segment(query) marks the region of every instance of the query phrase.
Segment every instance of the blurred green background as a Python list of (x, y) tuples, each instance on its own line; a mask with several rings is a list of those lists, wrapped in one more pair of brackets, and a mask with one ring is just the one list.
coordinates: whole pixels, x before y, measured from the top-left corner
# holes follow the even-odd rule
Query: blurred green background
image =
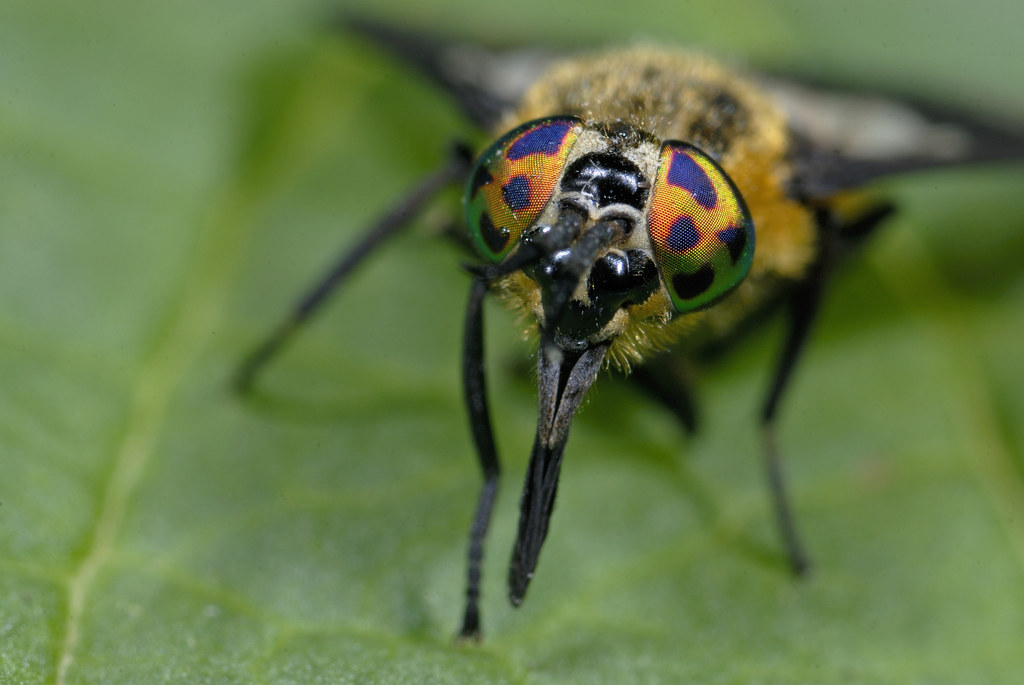
[[(900, 201), (901, 215), (839, 279), (816, 338), (783, 410), (781, 430), (798, 516), (817, 567), (813, 579), (797, 584), (785, 573), (759, 468), (754, 415), (780, 331), (770, 327), (703, 378), (704, 431), (688, 440), (668, 416), (620, 380), (601, 379), (570, 440), (557, 514), (529, 599), (518, 611), (507, 607), (503, 580), (515, 522), (517, 494), (535, 422), (534, 393), (514, 320), (494, 306), (488, 322), (494, 413), (506, 471), (486, 560), (483, 609), (487, 639), (479, 649), (452, 643), (461, 605), (465, 534), (479, 485), (458, 387), (460, 325), (467, 286), (456, 252), (432, 234), (455, 195), (365, 269), (268, 373), (255, 399), (243, 403), (226, 389), (233, 366), (334, 254), (440, 158), (453, 136), (481, 141), (441, 94), (361, 40), (326, 30), (331, 5), (293, 2), (5, 2), (0, 19), (0, 683), (504, 683), (1017, 683), (1024, 668), (1024, 367), (1019, 345), (1024, 336), (1024, 168), (1006, 165), (893, 180), (878, 189)], [(743, 64), (908, 93), (1022, 124), (1024, 116), (1020, 2), (680, 2), (483, 4), (402, 2), (346, 4), (397, 24), (494, 43), (586, 47), (648, 39), (703, 47)]]

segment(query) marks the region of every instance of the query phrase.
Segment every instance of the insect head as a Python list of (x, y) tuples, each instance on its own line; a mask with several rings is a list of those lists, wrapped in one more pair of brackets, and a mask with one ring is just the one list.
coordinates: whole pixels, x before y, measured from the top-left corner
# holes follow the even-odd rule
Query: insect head
[(545, 299), (564, 309), (540, 308), (539, 317), (562, 347), (579, 349), (610, 337), (612, 332), (604, 329), (620, 308), (643, 302), (664, 286), (675, 312), (684, 313), (708, 306), (732, 290), (749, 273), (754, 251), (754, 230), (749, 212), (736, 186), (716, 162), (695, 146), (676, 141), (657, 142), (624, 124), (614, 129), (589, 127), (578, 118), (561, 116), (527, 122), (504, 135), (480, 156), (465, 188), (465, 209), (470, 235), (480, 255), (490, 262), (503, 262), (518, 249), (541, 258), (533, 265), (524, 257), (527, 274), (539, 284)]

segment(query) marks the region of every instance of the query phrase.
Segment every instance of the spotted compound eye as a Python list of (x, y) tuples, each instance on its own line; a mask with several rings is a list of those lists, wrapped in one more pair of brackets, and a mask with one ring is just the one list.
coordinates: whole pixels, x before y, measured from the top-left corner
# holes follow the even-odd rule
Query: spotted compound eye
[(651, 202), (648, 214), (648, 228), (655, 252), (655, 260), (676, 309), (681, 313), (708, 306), (738, 285), (748, 273), (753, 259), (755, 236), (750, 214), (737, 188), (723, 170), (703, 152), (691, 145), (669, 140), (662, 147), (657, 177), (651, 192)]
[(517, 243), (522, 233), (534, 223), (554, 192), (570, 151), (581, 129), (580, 120), (574, 117), (553, 117), (528, 122), (503, 136), (480, 157), (467, 184), (464, 197), (467, 223), (472, 238), (480, 254), (487, 259), (496, 262), (502, 260)]

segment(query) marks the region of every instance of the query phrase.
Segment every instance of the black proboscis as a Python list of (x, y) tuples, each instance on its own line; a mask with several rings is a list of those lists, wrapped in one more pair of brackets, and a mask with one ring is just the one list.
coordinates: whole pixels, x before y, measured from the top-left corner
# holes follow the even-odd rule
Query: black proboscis
[(539, 412), (537, 430), (521, 497), (521, 509), (517, 536), (509, 569), (509, 597), (514, 606), (521, 603), (534, 572), (548, 529), (557, 491), (563, 454), (574, 415), (601, 367), (609, 344), (603, 343), (589, 347), (581, 352), (568, 352), (550, 343), (538, 350), (538, 380)]

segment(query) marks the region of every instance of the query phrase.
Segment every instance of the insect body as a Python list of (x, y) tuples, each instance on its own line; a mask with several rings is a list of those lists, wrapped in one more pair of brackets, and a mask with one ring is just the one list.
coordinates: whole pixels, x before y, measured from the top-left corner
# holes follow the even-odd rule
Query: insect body
[[(519, 605), (534, 574), (554, 505), (563, 453), (575, 412), (603, 366), (637, 367), (637, 377), (692, 428), (692, 401), (685, 383), (664, 360), (720, 343), (765, 312), (782, 305), (791, 311), (789, 331), (761, 412), (765, 464), (787, 557), (794, 572), (803, 573), (808, 565), (790, 513), (772, 429), (778, 404), (810, 329), (827, 280), (835, 264), (891, 212), (889, 204), (850, 203), (844, 193), (882, 175), (954, 163), (1024, 157), (1024, 140), (964, 119), (932, 120), (905, 106), (858, 96), (822, 93), (757, 77), (742, 77), (706, 58), (675, 50), (634, 48), (538, 66), (532, 84), (510, 96), (500, 65), (520, 59), (466, 58), (467, 50), (360, 22), (357, 27), (406, 57), (455, 94), (473, 120), (496, 131), (495, 141), (473, 161), (461, 148), (378, 224), (324, 277), (269, 340), (249, 357), (239, 378), (244, 387), (291, 333), (376, 245), (408, 223), (407, 216), (449, 183), (464, 182), (465, 230), (482, 263), (473, 267), (463, 352), (464, 386), (472, 433), (485, 479), (470, 532), (467, 598), (460, 635), (479, 636), (480, 564), (500, 471), (487, 403), (482, 333), (482, 301), (492, 291), (534, 322), (538, 335), (538, 426), (522, 494), (519, 527), (509, 571), (510, 600)], [(847, 130), (850, 126), (896, 134), (905, 144), (881, 152)]]

